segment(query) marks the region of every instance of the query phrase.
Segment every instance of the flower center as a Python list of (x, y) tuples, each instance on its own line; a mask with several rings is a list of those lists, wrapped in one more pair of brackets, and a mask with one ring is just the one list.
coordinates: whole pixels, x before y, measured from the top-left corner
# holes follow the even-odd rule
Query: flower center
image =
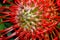
[(22, 27), (24, 28), (31, 29), (32, 27), (36, 27), (36, 23), (40, 20), (39, 19), (38, 17), (40, 17), (36, 15), (36, 12), (38, 12), (38, 8), (36, 7), (24, 6), (20, 8), (19, 13), (19, 18), (20, 20), (19, 21)]

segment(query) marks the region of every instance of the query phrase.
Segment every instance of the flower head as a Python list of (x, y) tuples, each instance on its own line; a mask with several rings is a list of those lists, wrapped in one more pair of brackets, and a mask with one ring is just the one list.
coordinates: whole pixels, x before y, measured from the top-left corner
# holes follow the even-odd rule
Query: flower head
[[(47, 40), (51, 40), (60, 39), (59, 36), (60, 32), (59, 34), (60, 30), (57, 26), (59, 24), (59, 20), (58, 20), (60, 17), (58, 19), (58, 13), (55, 6), (53, 1), (49, 0), (14, 0), (14, 4), (13, 2), (7, 2), (12, 5), (8, 7), (2, 7), (0, 8), (1, 12), (1, 14), (4, 14), (1, 16), (0, 17), (1, 18), (3, 19), (3, 23), (6, 22), (10, 22), (14, 24), (10, 27), (3, 30), (1, 30), (1, 37), (5, 39), (2, 40), (8, 40), (13, 37), (17, 37), (13, 39), (16, 40), (44, 40), (42, 39)], [(7, 36), (5, 35), (10, 32), (13, 31), (13, 33), (11, 35)], [(4, 3), (6, 2), (5, 0)]]

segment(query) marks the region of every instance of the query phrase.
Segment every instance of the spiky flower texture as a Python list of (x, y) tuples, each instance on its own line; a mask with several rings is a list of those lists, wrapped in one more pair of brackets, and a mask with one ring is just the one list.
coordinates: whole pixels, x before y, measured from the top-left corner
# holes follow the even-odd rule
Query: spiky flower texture
[[(59, 21), (60, 23), (60, 18), (58, 10), (57, 12), (58, 9), (55, 4), (54, 1), (56, 0), (12, 0), (15, 2), (9, 2), (8, 0), (4, 0), (3, 3), (7, 3), (11, 5), (9, 7), (5, 6), (0, 7), (0, 15), (1, 13), (0, 18), (1, 19), (4, 21), (0, 22), (1, 23), (9, 22), (12, 23), (12, 26), (9, 27), (2, 30), (0, 30), (0, 40), (10, 40), (11, 38), (15, 38), (12, 40), (60, 40), (60, 28), (57, 27), (57, 25), (60, 25)], [(12, 34), (8, 36), (6, 35), (10, 32), (12, 31)]]

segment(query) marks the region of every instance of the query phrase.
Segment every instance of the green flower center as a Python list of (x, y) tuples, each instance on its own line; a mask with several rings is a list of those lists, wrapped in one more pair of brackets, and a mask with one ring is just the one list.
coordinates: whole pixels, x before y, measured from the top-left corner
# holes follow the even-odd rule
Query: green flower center
[(36, 15), (37, 12), (38, 14), (38, 8), (36, 7), (31, 7), (28, 6), (24, 7), (24, 8), (20, 10), (19, 16), (20, 20), (19, 21), (22, 27), (24, 28), (31, 29), (31, 27), (36, 27), (36, 24), (39, 20), (39, 16)]

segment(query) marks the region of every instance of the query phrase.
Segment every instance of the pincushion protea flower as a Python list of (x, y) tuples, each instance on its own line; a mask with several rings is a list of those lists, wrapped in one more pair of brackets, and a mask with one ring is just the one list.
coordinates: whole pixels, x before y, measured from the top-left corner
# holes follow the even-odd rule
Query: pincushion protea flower
[[(0, 39), (1, 40), (9, 40), (14, 37), (14, 40), (60, 40), (60, 28), (57, 27), (58, 23), (59, 25), (60, 19), (59, 20), (60, 16), (57, 15), (60, 13), (57, 12), (57, 8), (55, 7), (54, 0), (14, 0), (14, 4), (13, 2), (8, 2), (5, 0), (2, 2), (4, 3), (6, 2), (12, 5), (8, 7), (4, 6), (0, 7), (0, 14), (1, 14), (0, 18), (1, 18), (4, 20), (1, 22), (0, 23), (10, 22), (14, 24), (10, 27), (3, 30), (0, 30), (0, 36), (1, 34)], [(10, 35), (8, 36), (6, 35), (10, 32), (12, 31), (14, 32)]]

